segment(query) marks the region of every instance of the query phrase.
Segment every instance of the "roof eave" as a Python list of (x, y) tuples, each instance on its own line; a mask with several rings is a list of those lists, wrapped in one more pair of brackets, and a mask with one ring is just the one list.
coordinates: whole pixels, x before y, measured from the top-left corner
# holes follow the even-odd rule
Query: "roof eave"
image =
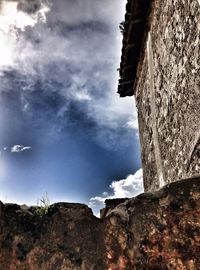
[(125, 21), (124, 24), (123, 38), (122, 49), (121, 62), (119, 72), (120, 76), (118, 88), (118, 92), (121, 98), (122, 97), (130, 96), (134, 95), (134, 89), (136, 86), (136, 80), (138, 76), (138, 68), (141, 57), (142, 57), (143, 49), (146, 37), (148, 17), (149, 17), (149, 12), (152, 0), (128, 0), (126, 7)]

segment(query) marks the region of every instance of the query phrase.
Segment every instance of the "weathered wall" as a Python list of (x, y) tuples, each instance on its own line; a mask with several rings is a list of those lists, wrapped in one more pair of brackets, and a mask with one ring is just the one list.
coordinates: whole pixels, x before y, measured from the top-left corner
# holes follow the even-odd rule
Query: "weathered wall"
[(104, 257), (105, 250), (104, 243), (104, 229), (102, 221), (93, 216), (91, 209), (84, 205), (79, 204), (61, 203), (53, 205), (49, 208), (48, 214), (39, 217), (36, 213), (36, 208), (25, 208), (15, 205), (5, 205), (0, 202), (0, 270), (89, 270), (99, 270), (106, 269)]
[(107, 201), (106, 211), (102, 212), (104, 218), (100, 219), (93, 216), (91, 211), (86, 205), (62, 203), (52, 205), (47, 213), (41, 217), (35, 212), (36, 208), (0, 203), (0, 270), (150, 270), (196, 270), (200, 268), (200, 178), (194, 178), (175, 182), (168, 185), (159, 191), (151, 193), (145, 193), (131, 199), (126, 199), (122, 204), (120, 200)]
[(142, 159), (144, 174), (144, 182), (145, 190), (155, 190), (164, 184), (172, 182), (175, 179), (179, 179), (200, 173), (200, 68), (200, 7), (197, 0), (162, 0), (162, 6), (158, 0), (153, 1), (152, 13), (150, 17), (148, 38), (145, 48), (143, 63), (139, 63), (142, 67), (135, 94), (138, 109), (139, 119), (140, 136), (142, 152)]
[(106, 218), (106, 233), (105, 231), (106, 240), (107, 258), (106, 262), (109, 270), (196, 270), (200, 269), (200, 178), (179, 181), (170, 184), (159, 191), (152, 193), (141, 194), (135, 198), (128, 200), (111, 211)]
[(150, 30), (148, 35), (142, 67), (135, 95), (138, 108), (145, 190), (156, 190), (165, 183), (171, 183), (160, 190), (142, 194), (134, 198), (121, 200), (107, 201), (108, 205), (102, 212), (103, 219), (98, 219), (92, 215), (91, 211), (86, 205), (61, 203), (52, 205), (49, 209), (47, 214), (39, 216), (35, 208), (0, 203), (0, 270), (149, 270), (196, 270), (200, 268), (200, 177), (178, 181), (178, 179), (200, 173), (200, 83), (199, 79), (200, 69), (199, 40), (200, 36), (200, 11), (197, 0), (163, 0), (162, 2), (155, 0), (151, 16)]

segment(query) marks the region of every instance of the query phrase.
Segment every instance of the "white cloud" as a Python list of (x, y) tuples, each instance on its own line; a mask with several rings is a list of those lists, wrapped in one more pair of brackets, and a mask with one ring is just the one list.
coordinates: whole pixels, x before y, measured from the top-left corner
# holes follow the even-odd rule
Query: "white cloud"
[[(18, 10), (16, 14), (22, 13), (31, 20), (24, 20), (24, 25), (20, 25), (18, 21), (12, 21), (9, 16), (10, 25), (16, 24), (21, 27), (21, 31), (17, 32), (17, 36), (11, 31), (7, 34), (0, 37), (0, 54), (2, 53), (0, 68), (0, 74), (4, 70), (5, 66), (15, 69), (18, 73), (23, 75), (25, 81), (21, 87), (23, 91), (22, 95), (26, 96), (27, 92), (33, 92), (38, 81), (42, 82), (44, 91), (52, 92), (57, 91), (66, 101), (59, 110), (58, 116), (66, 115), (70, 101), (83, 104), (86, 103), (83, 114), (96, 123), (98, 131), (96, 135), (95, 140), (103, 146), (108, 148), (120, 146), (121, 141), (124, 145), (134, 126), (126, 121), (131, 118), (134, 123), (138, 122), (133, 98), (120, 98), (117, 93), (118, 75), (117, 69), (120, 63), (122, 36), (118, 28), (119, 23), (124, 19), (125, 2), (121, 1), (117, 2), (113, 11), (113, 0), (103, 0), (105, 1), (93, 0), (60, 1), (54, 0), (50, 10), (48, 5), (44, 10), (45, 4), (35, 13), (26, 13)], [(32, 112), (31, 99), (31, 95), (21, 103), (23, 113), (30, 116)], [(59, 86), (55, 88), (52, 82), (56, 81)], [(57, 121), (56, 125), (63, 125), (62, 121)], [(43, 14), (42, 21), (38, 14)], [(49, 1), (42, 0), (46, 4)], [(58, 126), (57, 131), (61, 128)], [(27, 1), (20, 1), (24, 3)], [(0, 17), (3, 16), (1, 12)]]
[(110, 186), (114, 193), (114, 198), (132, 197), (139, 193), (137, 192), (142, 192), (143, 186), (143, 180), (142, 169), (139, 169), (134, 175), (130, 175), (125, 179), (118, 181), (114, 181)]
[(75, 93), (75, 97), (80, 101), (90, 101), (91, 99), (91, 97), (88, 93), (84, 92), (86, 93), (82, 92), (77, 92), (79, 93)]
[(96, 211), (96, 209), (102, 208), (104, 205), (104, 201), (107, 199), (124, 198), (128, 198), (133, 197), (143, 192), (144, 191), (143, 186), (143, 176), (142, 169), (139, 169), (135, 174), (127, 176), (127, 177), (128, 178), (117, 181), (113, 181), (110, 185), (111, 192), (103, 192), (102, 196), (97, 196), (90, 199), (89, 205)]
[(130, 119), (127, 123), (127, 127), (132, 129), (136, 129), (137, 131), (138, 127), (138, 120), (136, 119)]
[(31, 146), (16, 145), (15, 145), (11, 147), (11, 152), (13, 153), (17, 153), (29, 150), (31, 150)]
[(128, 130), (133, 130), (135, 131), (135, 135), (138, 140), (139, 140), (139, 130), (138, 119), (136, 114), (136, 110), (135, 109), (134, 114), (133, 116), (129, 118), (128, 122), (126, 124), (126, 128), (130, 129)]
[(46, 14), (50, 10), (48, 4), (41, 4), (40, 8), (36, 13), (30, 14), (24, 12), (18, 9), (18, 1), (5, 1), (5, 0), (0, 3), (0, 59), (1, 59), (0, 63), (0, 67), (13, 66), (15, 62), (16, 54), (16, 50), (17, 42), (19, 38), (20, 31), (25, 31), (26, 27), (29, 26), (33, 27), (39, 22), (46, 22)]
[(50, 10), (48, 6), (42, 3), (39, 9), (36, 13), (29, 14), (18, 9), (18, 2), (16, 1), (9, 1), (9, 2), (4, 0), (1, 4), (0, 25), (0, 29), (3, 33), (8, 34), (9, 32), (13, 32), (16, 28), (22, 30), (20, 31), (24, 31), (27, 26), (31, 26), (32, 27), (39, 21), (46, 22), (46, 13)]

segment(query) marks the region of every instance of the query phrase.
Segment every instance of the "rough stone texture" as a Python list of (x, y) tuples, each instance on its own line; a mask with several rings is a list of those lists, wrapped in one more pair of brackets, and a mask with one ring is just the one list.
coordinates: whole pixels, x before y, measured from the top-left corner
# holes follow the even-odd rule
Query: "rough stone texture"
[(79, 204), (73, 204), (61, 203), (52, 205), (49, 210), (47, 215), (40, 217), (35, 213), (36, 208), (26, 208), (13, 204), (9, 204), (5, 205), (0, 202), (0, 270), (87, 270), (97, 270), (106, 269), (104, 263), (104, 250), (103, 225), (102, 221), (93, 216), (92, 212), (87, 206)]
[(100, 217), (103, 218), (107, 215), (116, 207), (120, 204), (123, 203), (129, 199), (127, 198), (121, 198), (117, 199), (106, 199), (105, 202), (105, 208), (101, 209), (100, 212)]
[[(47, 214), (41, 217), (35, 214), (35, 208), (9, 204), (0, 204), (0, 270), (100, 270), (196, 270), (200, 269), (200, 177), (183, 180), (169, 184), (160, 190), (153, 193), (144, 193), (132, 199), (125, 199), (123, 203), (115, 200), (107, 202), (107, 209), (111, 207), (110, 211), (104, 212), (105, 216), (101, 219), (94, 217), (90, 209), (86, 205), (61, 203), (52, 205)], [(113, 208), (114, 204), (118, 206)]]
[(106, 218), (106, 230), (105, 234), (106, 238), (107, 258), (107, 269), (112, 270), (181, 270), (200, 270), (200, 178), (193, 179), (179, 181), (168, 185), (159, 191), (152, 193), (145, 193), (140, 195), (135, 198), (129, 200), (115, 208)]
[(200, 33), (200, 12), (198, 0), (163, 0), (161, 5), (160, 1), (156, 0), (152, 2), (152, 11), (150, 17), (148, 39), (144, 49), (143, 62), (139, 63), (141, 72), (138, 81), (135, 94), (138, 108), (143, 169), (145, 189), (149, 191), (157, 189), (166, 183), (171, 183), (157, 191), (142, 194), (132, 199), (113, 200), (106, 201), (106, 207), (102, 212), (102, 219), (95, 218), (90, 210), (86, 205), (62, 203), (52, 205), (46, 214), (39, 216), (35, 208), (10, 204), (0, 204), (0, 270), (127, 270), (200, 270), (200, 177), (177, 181), (181, 178), (200, 173), (200, 83), (199, 79), (200, 69), (199, 43)]
[(200, 65), (200, 8), (197, 0), (163, 0), (161, 6), (160, 1), (154, 0), (152, 6), (152, 10), (149, 21), (149, 26), (148, 39), (145, 45), (145, 50), (143, 62), (139, 64), (142, 67), (135, 94), (139, 117), (140, 136), (142, 152), (142, 161), (144, 173), (144, 179), (145, 191), (154, 190), (160, 187), (164, 184), (193, 175), (200, 174)]

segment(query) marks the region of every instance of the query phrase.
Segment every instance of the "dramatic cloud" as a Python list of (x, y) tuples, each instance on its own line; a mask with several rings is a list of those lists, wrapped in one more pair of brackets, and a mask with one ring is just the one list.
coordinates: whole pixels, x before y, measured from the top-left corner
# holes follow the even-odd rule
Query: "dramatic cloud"
[(137, 133), (136, 114), (133, 97), (121, 99), (117, 93), (117, 87), (119, 75), (117, 69), (120, 63), (122, 36), (119, 30), (119, 24), (124, 18), (125, 5), (126, 1), (101, 0), (26, 0), (12, 1), (1, 1), (0, 20), (0, 147), (16, 145), (20, 142), (24, 143), (12, 149), (17, 152), (31, 149), (23, 149), (31, 145), (34, 150), (31, 155), (11, 155), (8, 151), (0, 156), (8, 164), (5, 179), (4, 193), (8, 195), (19, 187), (23, 186), (24, 190), (20, 188), (19, 193), (26, 194), (28, 189), (31, 193), (43, 190), (69, 199), (80, 198), (86, 202), (95, 194), (101, 193), (113, 179), (122, 179), (140, 166), (138, 140), (134, 137)]
[(90, 199), (90, 206), (94, 209), (98, 209), (103, 207), (104, 206), (104, 202), (106, 199), (123, 198), (128, 198), (133, 197), (143, 192), (143, 178), (142, 169), (139, 169), (134, 175), (130, 175), (125, 179), (117, 181), (113, 181), (109, 186), (111, 190), (110, 192), (104, 192), (101, 196), (97, 196)]
[(16, 145), (15, 144), (12, 148), (11, 146), (11, 152), (13, 153), (17, 153), (29, 150), (31, 150), (31, 146)]
[(21, 11), (30, 15), (36, 14), (43, 18), (43, 19), (45, 18), (45, 14), (49, 9), (50, 4), (48, 0), (33, 0), (29, 1), (25, 0), (18, 0), (17, 6), (17, 10), (20, 11)]
[[(0, 39), (0, 46), (2, 55), (0, 73), (2, 84), (1, 91), (11, 91), (13, 80), (19, 87), (15, 90), (20, 92), (21, 110), (28, 118), (40, 112), (36, 107), (40, 102), (44, 109), (39, 119), (49, 117), (49, 113), (52, 109), (53, 103), (47, 103), (47, 97), (54, 95), (55, 104), (60, 97), (63, 101), (52, 114), (51, 125), (54, 131), (63, 129), (69, 121), (66, 116), (72, 114), (71, 108), (78, 107), (79, 111), (95, 127), (93, 134), (96, 140), (106, 147), (112, 147), (119, 144), (122, 139), (124, 143), (131, 134), (127, 131), (132, 129), (131, 125), (126, 123), (132, 121), (137, 121), (134, 106), (128, 99), (120, 99), (116, 93), (117, 89), (118, 75), (117, 69), (120, 61), (121, 34), (118, 28), (118, 24), (123, 17), (124, 9), (124, 4), (119, 4), (113, 13), (113, 1), (92, 1), (88, 0), (82, 1), (53, 1), (51, 5), (46, 1), (3, 1), (0, 20), (7, 22), (7, 29), (3, 31), (3, 35)], [(12, 80), (8, 80), (8, 76), (12, 76)]]
[(34, 1), (9, 1), (3, 0), (1, 3), (0, 27), (1, 31), (5, 34), (12, 33), (16, 33), (16, 29), (23, 31), (25, 31), (26, 26), (32, 26), (32, 27), (37, 23), (41, 21), (44, 22), (46, 21), (46, 14), (49, 10), (49, 4), (44, 2)]
[[(12, 66), (15, 64), (16, 52), (15, 52), (20, 36), (20, 31), (25, 31), (26, 27), (30, 26), (32, 27), (39, 22), (46, 22), (46, 14), (49, 10), (49, 5), (46, 3), (41, 3), (36, 9), (36, 5), (34, 2), (24, 1), (2, 1), (0, 8), (0, 57), (1, 61), (0, 62), (0, 67)], [(34, 7), (35, 7), (35, 11), (33, 12)], [(30, 9), (32, 12), (30, 13)]]

